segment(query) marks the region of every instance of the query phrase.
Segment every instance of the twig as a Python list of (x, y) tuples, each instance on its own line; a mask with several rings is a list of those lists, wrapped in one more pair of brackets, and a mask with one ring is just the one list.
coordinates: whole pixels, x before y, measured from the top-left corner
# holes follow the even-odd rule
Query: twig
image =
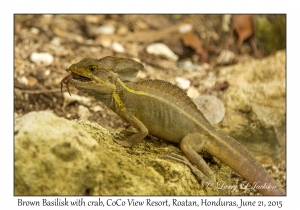
[(35, 94), (42, 93), (58, 92), (62, 91), (61, 90), (60, 88), (50, 89), (34, 90), (26, 90), (14, 87), (16, 88), (13, 88), (23, 93)]

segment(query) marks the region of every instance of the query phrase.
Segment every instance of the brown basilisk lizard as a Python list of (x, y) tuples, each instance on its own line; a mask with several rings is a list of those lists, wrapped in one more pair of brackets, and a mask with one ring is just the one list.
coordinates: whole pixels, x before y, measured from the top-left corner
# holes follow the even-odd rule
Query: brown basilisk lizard
[(131, 147), (143, 140), (149, 133), (154, 136), (170, 142), (178, 143), (186, 158), (178, 155), (169, 155), (169, 157), (188, 165), (196, 176), (205, 182), (216, 182), (215, 177), (212, 171), (198, 152), (204, 150), (222, 161), (244, 177), (248, 181), (253, 184), (256, 183), (264, 186), (257, 190), (264, 195), (285, 195), (284, 191), (266, 171), (258, 161), (238, 142), (217, 129), (210, 124), (183, 90), (171, 83), (159, 80), (148, 80), (136, 82), (132, 82), (143, 65), (131, 59), (114, 57), (108, 56), (101, 59), (86, 58), (77, 63), (70, 66), (67, 71), (71, 73), (61, 81), (61, 89), (65, 83), (70, 95), (69, 84), (89, 95), (102, 102), (139, 131), (124, 141), (118, 140), (114, 140), (119, 144), (125, 147)]

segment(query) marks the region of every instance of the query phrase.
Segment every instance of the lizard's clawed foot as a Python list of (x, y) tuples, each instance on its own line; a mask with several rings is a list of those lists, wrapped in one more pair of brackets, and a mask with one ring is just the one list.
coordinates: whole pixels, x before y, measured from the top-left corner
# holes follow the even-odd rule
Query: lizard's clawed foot
[(197, 177), (197, 178), (201, 180), (201, 187), (204, 188), (206, 186), (213, 186), (215, 181), (210, 179), (197, 168), (189, 162), (189, 160), (185, 157), (174, 153), (170, 153), (172, 154), (164, 155), (163, 158), (166, 158), (177, 161), (184, 164), (188, 166), (191, 170)]
[(113, 141), (120, 145), (124, 147), (132, 147), (133, 146), (132, 143), (126, 140), (121, 140), (113, 139)]
[(123, 130), (119, 133), (122, 135), (123, 135), (128, 138), (129, 137), (137, 133), (138, 132), (134, 132), (126, 130)]
[(137, 132), (133, 132), (126, 130), (122, 130), (121, 132), (117, 133), (114, 134), (113, 141), (120, 145), (124, 147), (132, 147), (134, 145), (133, 142), (128, 141), (129, 138)]

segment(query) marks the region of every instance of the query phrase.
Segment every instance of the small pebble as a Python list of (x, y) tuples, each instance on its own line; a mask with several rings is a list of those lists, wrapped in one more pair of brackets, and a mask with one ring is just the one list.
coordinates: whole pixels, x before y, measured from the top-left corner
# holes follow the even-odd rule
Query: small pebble
[(116, 52), (121, 53), (125, 51), (124, 47), (120, 44), (117, 42), (113, 42), (111, 48), (112, 46), (112, 50)]
[(147, 74), (141, 71), (139, 71), (137, 77), (138, 78), (142, 79), (146, 79), (147, 75)]
[(79, 104), (77, 113), (80, 119), (87, 119), (91, 114), (88, 108), (82, 105), (80, 105)]
[(207, 63), (203, 63), (200, 67), (200, 69), (206, 70), (210, 70), (211, 69), (211, 65)]
[(83, 43), (85, 40), (82, 36), (78, 34), (74, 34), (73, 38), (76, 42), (81, 43)]
[(225, 65), (234, 63), (236, 55), (235, 57), (235, 53), (229, 50), (222, 50), (220, 53), (219, 57), (218, 55), (216, 62), (217, 60), (217, 64), (221, 65)]
[(47, 15), (43, 15), (43, 18), (50, 20), (52, 20), (54, 16), (55, 15), (49, 14), (45, 14)]
[(30, 60), (36, 64), (40, 65), (41, 64), (48, 65), (52, 64), (54, 59), (52, 55), (48, 53), (44, 52), (45, 53), (41, 53), (33, 52), (30, 57)]
[(112, 43), (112, 40), (110, 38), (99, 36), (96, 40), (96, 44), (98, 44), (106, 48), (107, 48), (111, 47)]
[(187, 71), (196, 70), (201, 70), (204, 68), (199, 66), (199, 65), (193, 63), (189, 60), (184, 60), (186, 61), (179, 61), (178, 63), (178, 67), (182, 68), (182, 69)]
[(192, 25), (190, 24), (184, 24), (179, 27), (179, 32), (182, 34), (184, 34), (192, 30)]
[(102, 17), (98, 15), (86, 15), (85, 17), (85, 21), (88, 23), (97, 24), (101, 21)]
[(175, 80), (177, 85), (181, 88), (185, 90), (189, 88), (191, 84), (192, 83), (188, 80), (180, 77), (176, 77)]
[(231, 18), (232, 15), (228, 14), (224, 14), (226, 15), (223, 15), (222, 20), (222, 31), (227, 32), (231, 31), (230, 30)]
[(178, 60), (178, 56), (172, 51), (171, 51), (169, 47), (162, 43), (156, 43), (149, 45), (146, 49), (147, 53), (152, 54), (159, 56), (160, 56), (171, 59), (171, 60), (176, 61)]
[(18, 82), (22, 83), (20, 84), (28, 85), (28, 79), (24, 76), (20, 77), (22, 78), (17, 78)]
[(55, 46), (61, 46), (61, 39), (58, 37), (54, 37), (51, 41), (50, 43)]
[(192, 86), (189, 88), (188, 87), (187, 94), (188, 96), (193, 99), (194, 98), (198, 97), (199, 95), (200, 97), (200, 94), (196, 88)]
[(19, 72), (20, 75), (26, 74), (25, 73), (24, 69), (20, 69)]
[(96, 105), (96, 106), (91, 107), (91, 110), (95, 112), (103, 111), (103, 109), (100, 105)]
[(39, 29), (34, 27), (33, 27), (29, 30), (34, 34), (38, 34), (39, 33)]
[(65, 92), (63, 92), (64, 102), (64, 106), (66, 106), (71, 103), (75, 101), (79, 102), (81, 104), (88, 106), (90, 106), (92, 102), (91, 103), (91, 98), (89, 97), (81, 96), (74, 94), (71, 95), (71, 97), (67, 91), (66, 93), (64, 89), (63, 91)]
[(114, 34), (115, 30), (115, 27), (111, 25), (103, 25), (99, 27), (96, 31), (97, 34), (105, 34), (109, 35)]
[(126, 35), (127, 34), (129, 30), (127, 26), (123, 25), (122, 25), (118, 28), (117, 33), (117, 34), (123, 36), (121, 35)]
[(28, 75), (30, 76), (27, 76), (28, 81), (28, 85), (31, 86), (33, 86), (37, 84), (38, 82), (38, 81), (35, 77)]
[(44, 72), (45, 76), (49, 76), (51, 72), (51, 71), (52, 70), (48, 69)]

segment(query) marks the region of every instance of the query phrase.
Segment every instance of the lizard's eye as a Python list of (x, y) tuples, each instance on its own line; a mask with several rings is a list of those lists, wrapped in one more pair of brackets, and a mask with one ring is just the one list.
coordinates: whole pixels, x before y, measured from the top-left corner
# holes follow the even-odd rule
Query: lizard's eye
[(89, 69), (91, 72), (95, 71), (96, 70), (95, 66), (90, 66)]

